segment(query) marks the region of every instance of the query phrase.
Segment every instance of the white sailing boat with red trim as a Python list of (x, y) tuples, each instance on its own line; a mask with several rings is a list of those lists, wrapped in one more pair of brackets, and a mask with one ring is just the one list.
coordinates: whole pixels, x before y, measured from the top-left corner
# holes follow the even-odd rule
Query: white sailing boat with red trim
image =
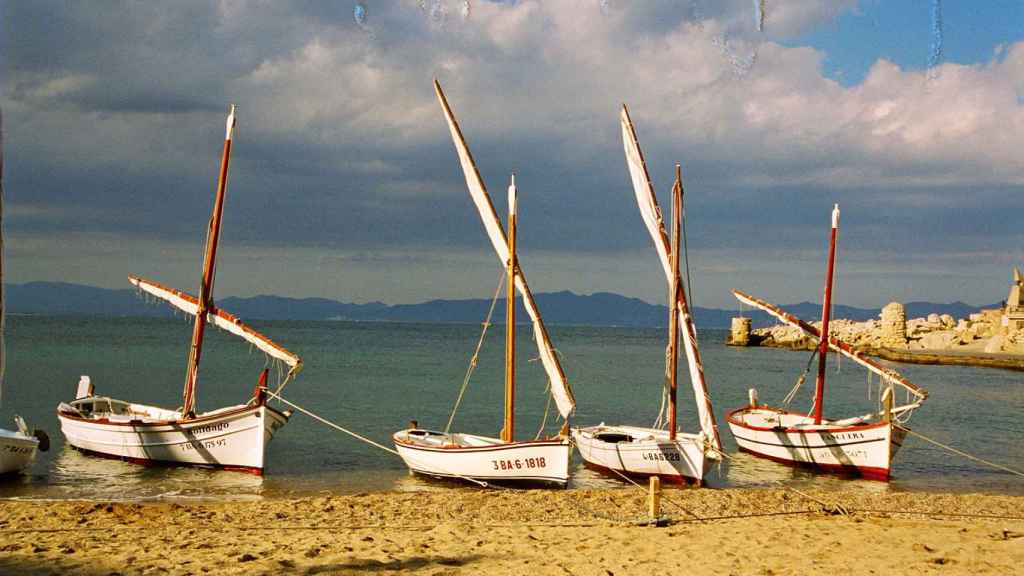
[[(695, 327), (689, 310), (686, 292), (680, 278), (679, 263), (679, 244), (683, 192), (680, 169), (677, 164), (673, 195), (673, 236), (671, 246), (663, 223), (660, 210), (627, 108), (623, 105), (620, 118), (625, 155), (640, 212), (653, 241), (669, 284), (669, 347), (667, 357), (667, 383), (663, 407), (668, 414), (660, 413), (654, 427), (603, 424), (572, 429), (572, 435), (586, 466), (616, 476), (657, 476), (673, 482), (701, 484), (710, 464), (721, 459), (721, 444), (704, 376)], [(677, 429), (677, 371), (680, 333), (688, 365), (701, 431), (688, 434)]]
[(83, 376), (79, 383), (75, 401), (60, 404), (57, 411), (62, 430), (69, 444), (83, 452), (146, 464), (153, 463), (202, 465), (262, 474), (265, 464), (265, 450), (276, 431), (286, 424), (292, 412), (267, 406), (268, 369), (263, 369), (252, 396), (246, 403), (203, 412), (196, 409), (196, 387), (206, 324), (210, 323), (243, 339), (263, 352), (273, 361), (288, 367), (287, 372), (277, 385), (277, 393), (300, 372), (302, 365), (301, 359), (228, 313), (214, 306), (212, 295), (231, 148), (236, 117), (233, 105), (226, 122), (226, 132), (214, 208), (209, 226), (199, 298), (139, 277), (129, 277), (130, 282), (140, 290), (166, 302), (178, 310), (195, 317), (181, 408), (172, 410), (97, 395), (88, 376)]
[[(31, 465), (39, 451), (46, 451), (49, 446), (49, 439), (42, 430), (30, 430), (22, 417), (15, 415), (14, 419), (17, 430), (0, 429), (0, 476), (19, 473), (25, 470)], [(3, 179), (4, 158), (3, 151), (3, 128), (2, 113), (0, 113), (0, 399), (2, 399), (2, 390), (5, 383), (6, 353), (4, 339), (5, 303), (2, 223), (4, 194)]]
[[(568, 482), (572, 447), (567, 434), (568, 420), (575, 406), (574, 398), (515, 253), (517, 197), (514, 175), (509, 188), (509, 217), (507, 238), (476, 166), (439, 83), (435, 79), (435, 89), (449, 127), (471, 197), (477, 208), (496, 254), (506, 269), (507, 290), (506, 310), (505, 408), (503, 429), (498, 437), (422, 429), (416, 426), (394, 433), (393, 438), (396, 449), (411, 471), (429, 476), (471, 480), (476, 482), (541, 483), (564, 485)], [(531, 321), (540, 358), (549, 379), (550, 391), (559, 412), (566, 421), (560, 434), (550, 438), (530, 440), (516, 440), (514, 433), (515, 399), (515, 295), (518, 290)]]
[[(892, 462), (907, 433), (906, 422), (913, 410), (921, 406), (927, 397), (927, 392), (895, 372), (856, 352), (851, 346), (829, 334), (832, 284), (839, 219), (839, 209), (837, 204), (833, 210), (827, 273), (825, 283), (821, 331), (800, 319), (764, 301), (738, 291), (733, 294), (742, 302), (761, 310), (819, 340), (817, 373), (813, 409), (807, 414), (759, 405), (756, 390), (751, 388), (749, 405), (728, 413), (727, 421), (740, 450), (782, 463), (809, 467), (822, 471), (886, 481), (890, 478)], [(831, 348), (880, 377), (884, 390), (879, 397), (879, 410), (861, 415), (838, 419), (828, 419), (823, 416), (827, 351)], [(906, 403), (894, 407), (897, 385), (905, 393)], [(802, 375), (788, 398), (793, 397), (803, 380)]]

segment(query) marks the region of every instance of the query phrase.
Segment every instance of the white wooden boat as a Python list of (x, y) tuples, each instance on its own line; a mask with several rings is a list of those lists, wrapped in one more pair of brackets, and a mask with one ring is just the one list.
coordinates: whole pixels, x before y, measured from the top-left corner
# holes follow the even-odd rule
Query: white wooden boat
[[(679, 242), (682, 207), (682, 186), (680, 169), (678, 165), (673, 191), (673, 242), (671, 247), (633, 124), (624, 104), (620, 117), (625, 154), (640, 212), (653, 241), (668, 280), (670, 317), (669, 322), (668, 380), (662, 405), (667, 411), (667, 419), (660, 413), (655, 428), (623, 425), (609, 426), (604, 424), (573, 429), (572, 436), (586, 466), (613, 476), (658, 476), (673, 482), (702, 484), (710, 463), (720, 460), (721, 444), (705, 379), (694, 326), (679, 271)], [(677, 428), (677, 381), (678, 343), (681, 333), (701, 429), (699, 433), (682, 433)], [(657, 426), (663, 421), (667, 428)]]
[(180, 464), (208, 465), (260, 474), (264, 467), (265, 449), (276, 431), (287, 423), (289, 414), (263, 404), (237, 405), (198, 414), (185, 420), (179, 412), (92, 395), (61, 406), (58, 412), (62, 430), (68, 442), (82, 452), (144, 464), (157, 462)]
[(488, 482), (518, 483), (527, 482), (565, 484), (569, 479), (568, 469), (570, 464), (571, 448), (568, 438), (512, 442), (506, 442), (499, 438), (416, 429), (398, 431), (394, 436), (395, 447), (411, 471), (429, 476), (462, 479), (468, 478)]
[[(482, 219), (486, 232), (499, 259), (506, 268), (507, 291), (506, 306), (506, 357), (504, 426), (499, 438), (480, 435), (431, 431), (416, 426), (394, 433), (393, 438), (396, 449), (412, 472), (438, 477), (453, 478), (478, 482), (533, 483), (537, 482), (564, 485), (568, 482), (572, 448), (568, 435), (568, 419), (575, 406), (575, 401), (515, 253), (516, 207), (516, 190), (514, 176), (509, 187), (509, 228), (507, 237), (439, 83), (435, 79), (435, 89), (447, 121), (466, 180), (468, 189)], [(561, 433), (553, 438), (517, 441), (514, 434), (515, 378), (515, 295), (518, 290), (531, 321), (540, 358), (549, 379), (551, 393), (560, 414), (566, 421)]]
[[(756, 390), (751, 388), (749, 405), (731, 412), (727, 416), (728, 424), (740, 450), (782, 463), (813, 468), (819, 471), (886, 481), (890, 478), (893, 459), (900, 448), (908, 430), (906, 422), (913, 410), (922, 405), (928, 393), (895, 372), (858, 353), (848, 344), (832, 336), (822, 339), (821, 334), (829, 334), (832, 283), (839, 218), (838, 204), (833, 211), (828, 266), (826, 277), (821, 331), (809, 324), (771, 304), (738, 291), (733, 293), (741, 302), (765, 311), (785, 323), (801, 329), (809, 336), (819, 340), (817, 354), (819, 359), (813, 410), (808, 414), (759, 405)], [(837, 351), (880, 377), (885, 388), (877, 411), (845, 418), (829, 419), (824, 417), (825, 362), (829, 348)], [(905, 392), (906, 404), (894, 406), (897, 386)], [(802, 375), (790, 397), (804, 380)]]
[(243, 339), (267, 355), (272, 360), (288, 367), (286, 375), (276, 388), (277, 393), (303, 368), (301, 359), (245, 324), (235, 316), (214, 306), (212, 292), (231, 146), (236, 117), (233, 106), (227, 120), (225, 141), (215, 203), (208, 236), (199, 298), (152, 281), (134, 277), (128, 278), (139, 290), (164, 301), (177, 309), (195, 317), (193, 334), (181, 408), (172, 410), (97, 395), (88, 376), (80, 380), (75, 401), (58, 405), (57, 414), (68, 444), (86, 453), (146, 464), (201, 465), (263, 474), (266, 447), (277, 430), (286, 424), (291, 412), (266, 405), (268, 369), (264, 369), (248, 401), (242, 404), (201, 412), (196, 410), (196, 387), (206, 324), (210, 323)]
[[(35, 459), (38, 451), (47, 451), (49, 444), (48, 436), (41, 430), (31, 431), (20, 416), (15, 416), (16, 430), (0, 429), (0, 476), (20, 473), (27, 469)], [(5, 303), (4, 276), (4, 267), (1, 259), (0, 262), (0, 399), (5, 381), (5, 371), (6, 357), (4, 341)], [(3, 179), (3, 132), (2, 113), (0, 116), (0, 260), (3, 255), (3, 246), (2, 223), (4, 194)]]
[(40, 449), (40, 438), (28, 429), (23, 419), (15, 416), (16, 430), (0, 429), (0, 476), (20, 473), (24, 471), (31, 465)]

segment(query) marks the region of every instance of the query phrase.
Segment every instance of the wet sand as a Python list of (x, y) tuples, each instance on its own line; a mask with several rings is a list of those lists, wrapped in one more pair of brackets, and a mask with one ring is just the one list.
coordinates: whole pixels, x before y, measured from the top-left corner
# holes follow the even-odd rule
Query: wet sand
[(636, 525), (646, 517), (646, 495), (632, 487), (606, 490), (532, 491), (454, 489), (414, 493), (380, 493), (252, 502), (142, 503), (3, 501), (0, 506), (0, 573), (5, 574), (464, 574), (683, 574), (701, 572), (720, 574), (1024, 574), (1024, 497), (964, 494), (819, 492), (784, 490), (665, 490), (663, 512), (673, 522), (662, 527)]

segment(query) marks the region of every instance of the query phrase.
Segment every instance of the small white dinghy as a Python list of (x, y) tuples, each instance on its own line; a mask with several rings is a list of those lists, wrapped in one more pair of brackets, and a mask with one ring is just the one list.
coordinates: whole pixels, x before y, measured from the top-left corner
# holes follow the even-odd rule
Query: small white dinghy
[[(572, 429), (572, 436), (587, 467), (615, 476), (657, 476), (671, 482), (702, 484), (710, 463), (720, 461), (721, 445), (709, 395), (707, 389), (694, 326), (679, 271), (679, 242), (682, 207), (682, 186), (680, 169), (678, 165), (673, 191), (673, 242), (670, 246), (656, 198), (628, 111), (624, 104), (620, 117), (625, 154), (640, 212), (654, 243), (669, 284), (669, 348), (667, 356), (667, 384), (662, 408), (667, 410), (667, 419), (661, 412), (654, 428), (621, 425), (609, 426), (604, 424)], [(700, 433), (687, 433), (677, 430), (677, 372), (679, 334), (681, 333), (701, 428)]]
[(206, 324), (210, 323), (245, 340), (266, 354), (271, 360), (288, 366), (287, 373), (274, 392), (278, 392), (303, 368), (300, 358), (243, 323), (236, 317), (214, 306), (212, 294), (232, 139), (236, 116), (233, 105), (226, 124), (226, 134), (215, 202), (209, 229), (199, 298), (142, 278), (130, 277), (130, 282), (140, 290), (166, 302), (177, 309), (195, 317), (191, 347), (181, 409), (172, 410), (96, 395), (89, 376), (83, 376), (79, 383), (75, 401), (58, 405), (57, 413), (63, 433), (71, 446), (87, 453), (145, 464), (202, 465), (262, 474), (265, 466), (265, 450), (275, 432), (286, 424), (291, 413), (268, 406), (266, 401), (268, 369), (264, 369), (250, 399), (245, 403), (204, 412), (196, 411), (196, 386)]
[[(0, 429), (0, 476), (16, 474), (24, 471), (33, 463), (38, 451), (48, 451), (49, 439), (42, 430), (30, 430), (22, 417), (16, 415), (14, 419), (17, 430)], [(3, 181), (3, 130), (2, 113), (0, 113), (0, 399), (2, 399), (2, 391), (5, 379), (6, 356), (4, 339), (5, 303), (3, 252), (3, 240), (2, 227), (4, 192)]]
[[(821, 331), (809, 324), (771, 304), (738, 291), (733, 292), (740, 301), (768, 313), (786, 324), (799, 328), (810, 337), (818, 339), (818, 367), (813, 409), (807, 414), (759, 405), (756, 390), (751, 388), (749, 405), (728, 413), (727, 420), (739, 449), (757, 456), (786, 464), (812, 468), (819, 471), (885, 481), (889, 480), (892, 462), (907, 433), (906, 422), (913, 410), (921, 406), (927, 397), (927, 392), (895, 372), (858, 353), (848, 344), (830, 335), (823, 339), (822, 334), (829, 335), (832, 283), (840, 211), (837, 204), (833, 211), (828, 263), (825, 284)], [(828, 419), (823, 416), (825, 384), (825, 362), (830, 348), (849, 358), (880, 377), (885, 389), (879, 396), (879, 411), (838, 419)], [(896, 385), (906, 392), (906, 404), (894, 406)], [(804, 379), (802, 375), (787, 399), (792, 399)]]
[[(17, 430), (0, 429), (0, 476), (21, 473), (31, 465), (40, 449), (41, 439), (40, 431), (33, 432), (29, 430), (21, 416), (15, 416), (15, 422)], [(44, 447), (48, 448), (48, 439)]]
[[(516, 190), (514, 176), (509, 189), (509, 229), (507, 238), (439, 83), (435, 79), (435, 89), (445, 115), (464, 173), (470, 194), (481, 216), (484, 226), (499, 259), (507, 268), (505, 405), (504, 425), (500, 438), (477, 435), (426, 430), (417, 426), (394, 433), (393, 438), (396, 449), (412, 472), (430, 476), (468, 480), (480, 483), (492, 482), (521, 484), (540, 483), (564, 486), (568, 482), (572, 448), (567, 433), (568, 419), (575, 406), (575, 402), (515, 253), (516, 209)], [(514, 440), (515, 372), (515, 296), (517, 289), (531, 320), (540, 358), (550, 381), (550, 391), (560, 413), (566, 422), (561, 434), (552, 438), (522, 441)]]

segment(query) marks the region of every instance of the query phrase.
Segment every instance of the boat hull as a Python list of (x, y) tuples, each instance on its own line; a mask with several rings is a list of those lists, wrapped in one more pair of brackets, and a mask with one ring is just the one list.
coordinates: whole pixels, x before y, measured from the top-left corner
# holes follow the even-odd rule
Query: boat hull
[(33, 463), (38, 451), (39, 440), (33, 436), (27, 436), (19, 432), (0, 429), (0, 475), (16, 474), (23, 471)]
[(678, 434), (675, 440), (671, 440), (666, 430), (624, 426), (601, 426), (573, 428), (572, 437), (586, 466), (619, 479), (623, 476), (640, 477), (657, 476), (672, 483), (690, 483), (701, 485), (710, 460), (702, 435)]
[(196, 465), (222, 468), (262, 474), (265, 462), (265, 450), (275, 432), (287, 423), (289, 415), (263, 405), (225, 409), (187, 420), (144, 421), (140, 420), (118, 421), (107, 418), (89, 418), (59, 410), (58, 416), (63, 434), (70, 445), (84, 452), (144, 464)]
[(549, 484), (563, 486), (568, 482), (572, 447), (568, 438), (504, 443), (497, 439), (463, 434), (451, 434), (415, 429), (396, 432), (393, 437), (396, 449), (412, 472), (438, 478), (469, 479), (485, 482), (520, 484)]
[(813, 468), (820, 471), (883, 481), (889, 481), (892, 461), (906, 434), (906, 429), (887, 421), (849, 425), (838, 425), (825, 421), (820, 426), (807, 425), (793, 426), (785, 420), (806, 419), (806, 416), (769, 408), (760, 407), (735, 410), (728, 415), (727, 422), (740, 450), (764, 458), (786, 464)]

